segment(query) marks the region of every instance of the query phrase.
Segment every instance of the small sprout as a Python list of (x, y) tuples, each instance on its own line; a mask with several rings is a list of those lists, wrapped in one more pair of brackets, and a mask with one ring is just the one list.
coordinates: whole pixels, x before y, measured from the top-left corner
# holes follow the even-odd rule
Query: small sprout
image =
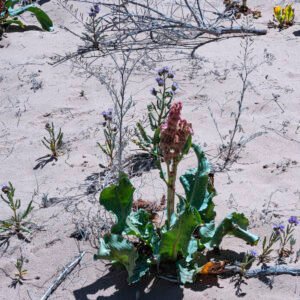
[(241, 270), (241, 274), (244, 275), (247, 270), (250, 269), (250, 268), (252, 264), (256, 259), (258, 255), (257, 251), (253, 250), (247, 252), (244, 257), (243, 260), (240, 265)]
[(270, 255), (274, 250), (273, 248), (276, 243), (280, 240), (280, 233), (284, 230), (284, 226), (282, 225), (277, 225), (273, 227), (273, 230), (267, 244), (267, 237), (264, 237), (262, 245), (262, 252), (258, 257), (258, 265), (261, 263), (265, 264), (266, 263), (270, 261), (271, 259)]
[(116, 153), (116, 143), (117, 131), (117, 127), (113, 119), (113, 110), (111, 109), (106, 110), (108, 111), (103, 111), (102, 114), (104, 121), (101, 123), (104, 129), (104, 133), (105, 141), (104, 145), (101, 145), (99, 142), (98, 145), (103, 153), (108, 157), (109, 162), (109, 166), (112, 166)]
[(25, 259), (23, 255), (21, 255), (21, 257), (17, 259), (15, 266), (17, 270), (17, 271), (15, 274), (15, 279), (14, 277), (13, 282), (11, 285), (15, 287), (18, 284), (23, 285), (24, 281), (26, 280), (24, 276), (29, 272), (27, 270), (22, 267), (24, 267), (24, 263), (28, 263), (28, 259)]
[(78, 96), (83, 97), (85, 96), (85, 94), (84, 90), (81, 90), (80, 93), (81, 94)]
[(30, 223), (24, 221), (28, 216), (33, 209), (32, 202), (31, 200), (24, 212), (19, 212), (19, 208), (21, 207), (21, 200), (18, 199), (14, 200), (15, 189), (11, 183), (9, 183), (9, 186), (5, 186), (2, 191), (6, 196), (1, 195), (1, 199), (7, 204), (12, 211), (12, 217), (5, 221), (0, 221), (0, 233), (9, 231), (10, 234), (17, 234), (21, 238), (25, 238), (22, 232), (31, 232), (26, 226)]
[(52, 122), (51, 126), (48, 122), (45, 126), (45, 128), (49, 135), (49, 139), (48, 140), (45, 136), (42, 141), (42, 142), (45, 147), (51, 151), (51, 155), (53, 158), (57, 158), (62, 147), (63, 143), (63, 134), (60, 127), (58, 134), (56, 136), (55, 134), (55, 130), (54, 125)]

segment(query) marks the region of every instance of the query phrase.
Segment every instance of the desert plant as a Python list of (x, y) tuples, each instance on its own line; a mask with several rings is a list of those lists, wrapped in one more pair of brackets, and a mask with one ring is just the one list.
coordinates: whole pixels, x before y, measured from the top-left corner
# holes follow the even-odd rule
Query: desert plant
[(48, 122), (45, 126), (45, 128), (49, 135), (49, 139), (45, 137), (43, 138), (42, 142), (45, 147), (51, 151), (51, 155), (53, 158), (57, 158), (59, 154), (63, 144), (63, 134), (60, 127), (58, 134), (56, 136), (55, 132), (55, 128), (53, 123), (50, 125)]
[[(182, 103), (174, 103), (171, 108), (167, 120), (161, 127), (159, 148), (163, 156), (160, 162), (166, 161), (167, 176), (164, 175), (163, 168), (161, 168), (161, 176), (167, 185), (167, 219), (163, 227), (156, 227), (152, 221), (148, 212), (143, 209), (132, 210), (134, 188), (126, 174), (120, 173), (118, 182), (103, 189), (100, 195), (100, 204), (115, 215), (117, 219), (109, 234), (105, 234), (99, 241), (99, 250), (94, 259), (104, 259), (120, 263), (127, 269), (129, 277), (129, 283), (134, 283), (151, 270), (169, 270), (175, 265), (179, 276), (181, 283), (192, 282), (205, 263), (205, 254), (207, 250), (218, 248), (224, 236), (229, 234), (244, 240), (249, 244), (253, 245), (257, 244), (259, 238), (247, 231), (248, 221), (244, 214), (234, 212), (228, 216), (216, 227), (213, 198), (216, 194), (215, 188), (209, 178), (210, 168), (209, 163), (200, 147), (192, 143), (191, 132), (191, 124), (180, 118)], [(175, 181), (178, 165), (184, 156), (189, 152), (190, 148), (194, 151), (198, 160), (197, 167), (186, 171), (179, 179), (185, 191), (185, 196), (177, 194)], [(175, 211), (175, 195), (180, 199)]]
[[(34, 3), (25, 1), (15, 0), (0, 0), (0, 27), (4, 28), (9, 26), (13, 24), (18, 26), (24, 28), (25, 26), (22, 21), (17, 17), (25, 12), (33, 13), (44, 30), (51, 31), (53, 27), (53, 23), (47, 14)], [(17, 6), (17, 8), (14, 7)]]
[(145, 129), (141, 122), (138, 122), (135, 131), (137, 139), (133, 141), (143, 150), (148, 152), (154, 156), (158, 156), (159, 132), (161, 126), (164, 122), (169, 113), (170, 108), (174, 97), (175, 92), (178, 88), (178, 84), (174, 80), (174, 73), (167, 67), (162, 67), (158, 72), (156, 80), (158, 87), (151, 90), (151, 94), (157, 99), (153, 102), (147, 106), (148, 114), (148, 120), (152, 132), (150, 136)]
[[(273, 230), (267, 242), (267, 237), (264, 237), (262, 245), (262, 251), (258, 258), (258, 264), (262, 263), (264, 264), (271, 261), (271, 253), (275, 250), (275, 246), (279, 241), (279, 248), (277, 252), (278, 254), (278, 262), (283, 262), (286, 257), (290, 256), (293, 252), (293, 246), (295, 245), (296, 241), (294, 237), (294, 233), (295, 227), (300, 223), (296, 216), (291, 216), (288, 220), (288, 224), (286, 227), (282, 224), (276, 225), (273, 226)], [(289, 243), (289, 248), (287, 247)]]
[(295, 16), (294, 7), (293, 9), (292, 4), (288, 4), (284, 7), (280, 6), (275, 6), (273, 10), (274, 10), (274, 17), (277, 22), (278, 22), (278, 26), (280, 29), (288, 27), (292, 25), (293, 25)]
[(98, 144), (101, 150), (107, 157), (109, 161), (109, 167), (113, 165), (113, 161), (115, 157), (116, 153), (116, 145), (117, 131), (117, 127), (114, 121), (113, 120), (113, 110), (111, 109), (106, 110), (108, 111), (103, 111), (102, 114), (104, 121), (102, 124), (104, 129), (104, 133), (105, 141), (104, 146), (99, 143)]
[[(296, 216), (291, 216), (288, 220), (288, 225), (286, 226), (286, 230), (281, 232), (280, 237), (280, 247), (278, 252), (279, 256), (279, 260), (281, 261), (286, 257), (290, 256), (291, 253), (292, 255), (293, 249), (292, 251), (294, 244), (295, 246), (296, 241), (293, 234), (294, 234), (295, 226), (296, 226), (300, 223), (299, 222)], [(289, 243), (289, 250), (287, 247)]]
[(27, 270), (22, 267), (24, 267), (24, 263), (27, 263), (28, 261), (22, 254), (17, 260), (15, 265), (17, 272), (15, 273), (15, 277), (13, 280), (12, 286), (16, 286), (18, 284), (22, 285), (25, 280), (26, 280), (24, 276), (29, 272)]
[(8, 185), (4, 184), (2, 187), (2, 191), (6, 196), (1, 195), (1, 199), (8, 205), (12, 212), (12, 217), (8, 220), (4, 221), (0, 221), (0, 233), (10, 231), (11, 234), (16, 234), (21, 237), (23, 237), (22, 232), (30, 232), (30, 230), (27, 226), (29, 223), (24, 220), (30, 215), (28, 214), (33, 210), (32, 201), (28, 204), (26, 209), (24, 212), (20, 212), (19, 210), (21, 206), (21, 200), (18, 199), (14, 200), (15, 193), (15, 189), (10, 181)]
[(283, 231), (284, 227), (283, 225), (277, 225), (273, 227), (273, 230), (268, 240), (266, 236), (265, 236), (262, 243), (262, 251), (260, 255), (258, 257), (258, 265), (261, 263), (265, 264), (266, 263), (271, 261), (271, 254), (274, 250), (274, 248), (275, 244), (279, 241), (280, 237), (280, 232)]

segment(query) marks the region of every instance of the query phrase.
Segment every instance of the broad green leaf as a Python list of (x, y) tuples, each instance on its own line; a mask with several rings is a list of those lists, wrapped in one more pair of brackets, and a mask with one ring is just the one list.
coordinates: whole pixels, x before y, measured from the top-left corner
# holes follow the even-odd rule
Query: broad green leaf
[(157, 254), (158, 251), (159, 239), (153, 224), (150, 219), (150, 216), (148, 212), (142, 209), (137, 210), (139, 211), (133, 212), (128, 216), (128, 217), (126, 221), (127, 226), (125, 229), (125, 234), (129, 235), (133, 235), (141, 239), (146, 245), (150, 246), (154, 254)]
[(112, 227), (111, 231), (112, 233), (121, 234), (124, 229), (126, 225), (126, 219), (130, 212), (132, 207), (134, 188), (131, 183), (126, 174), (121, 173), (118, 184), (113, 184), (103, 189), (100, 195), (100, 204), (104, 206), (107, 210), (112, 212), (116, 215), (117, 219), (117, 223)]
[(135, 276), (136, 262), (139, 256), (136, 249), (132, 243), (122, 237), (121, 235), (112, 234), (110, 235), (105, 235), (104, 238), (100, 238), (99, 243), (99, 247), (98, 254), (94, 255), (94, 259), (101, 259), (108, 260), (112, 262), (117, 262), (121, 264), (127, 269), (129, 281)]
[[(225, 235), (231, 235), (242, 239), (251, 245), (255, 245), (258, 243), (259, 237), (256, 236), (247, 231), (247, 226), (248, 228), (249, 223), (248, 219), (243, 214), (237, 213), (232, 213), (225, 218), (218, 226), (215, 230), (210, 241), (205, 244), (207, 248), (211, 249), (215, 247), (219, 247), (222, 240)], [(201, 227), (200, 233), (202, 229)]]
[(48, 31), (52, 31), (53, 29), (53, 23), (51, 19), (49, 17), (44, 11), (37, 7), (33, 6), (28, 8), (28, 11), (32, 12), (36, 17), (38, 21), (44, 30)]
[(21, 1), (17, 0), (7, 0), (9, 1), (5, 1), (5, 7), (7, 8), (11, 8), (9, 7), (13, 8), (15, 4), (19, 3)]
[(28, 11), (34, 14), (40, 24), (44, 30), (51, 31), (53, 28), (53, 23), (47, 14), (41, 9), (35, 6), (35, 4), (31, 4), (23, 6), (14, 9), (11, 7), (8, 8), (9, 15), (12, 17), (20, 15)]
[(159, 253), (162, 259), (176, 260), (179, 253), (187, 256), (188, 252), (188, 248), (189, 244), (192, 234), (197, 226), (201, 223), (201, 218), (197, 210), (189, 205), (187, 205), (184, 211), (180, 213), (178, 217), (173, 219), (171, 222), (170, 230), (167, 231), (162, 234), (160, 246)]
[(180, 181), (184, 188), (186, 196), (186, 200), (194, 207), (198, 210), (200, 214), (202, 219), (206, 222), (210, 222), (215, 218), (214, 205), (212, 199), (216, 194), (215, 190), (209, 181), (210, 166), (208, 161), (206, 158), (204, 153), (198, 145), (193, 144), (192, 147), (195, 152), (197, 156), (198, 162), (198, 167), (188, 170), (185, 174), (180, 177)]

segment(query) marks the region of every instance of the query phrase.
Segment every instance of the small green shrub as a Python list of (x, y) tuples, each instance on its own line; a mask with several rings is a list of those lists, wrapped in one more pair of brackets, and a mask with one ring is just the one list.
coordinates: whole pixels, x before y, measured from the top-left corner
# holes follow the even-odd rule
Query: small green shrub
[[(167, 119), (160, 126), (158, 147), (161, 154), (159, 161), (161, 177), (167, 185), (167, 218), (165, 224), (161, 227), (156, 227), (152, 221), (148, 212), (142, 209), (132, 211), (134, 188), (126, 174), (120, 173), (118, 182), (103, 189), (100, 195), (100, 204), (116, 216), (116, 221), (109, 234), (105, 234), (100, 240), (99, 252), (94, 259), (104, 259), (122, 264), (127, 270), (129, 283), (137, 282), (143, 276), (151, 271), (159, 272), (175, 266), (181, 283), (193, 282), (205, 263), (205, 255), (207, 251), (218, 248), (224, 236), (231, 235), (242, 239), (251, 245), (256, 245), (259, 238), (247, 231), (249, 223), (244, 214), (235, 212), (228, 215), (220, 224), (216, 225), (213, 197), (217, 194), (210, 178), (210, 165), (204, 153), (199, 146), (192, 143), (192, 129), (190, 123), (180, 117), (182, 103), (176, 103), (171, 106)], [(188, 170), (179, 178), (186, 195), (178, 195), (176, 191), (176, 182), (178, 166), (184, 156), (188, 155), (190, 148), (195, 152), (198, 162), (195, 168)], [(179, 198), (179, 203), (175, 209), (175, 197)]]
[(279, 263), (283, 263), (285, 258), (289, 257), (293, 252), (293, 248), (296, 243), (296, 239), (294, 238), (294, 234), (295, 228), (300, 222), (296, 216), (292, 216), (288, 219), (288, 223), (286, 227), (282, 224), (276, 225), (273, 226), (273, 230), (269, 238), (264, 237), (262, 245), (262, 251), (258, 258), (258, 264), (262, 263), (265, 264), (271, 261), (272, 257), (271, 255), (274, 251), (277, 243), (279, 243), (279, 248), (277, 248), (277, 259)]
[(273, 10), (274, 10), (274, 15), (275, 19), (278, 23), (278, 26), (280, 29), (291, 26), (293, 25), (295, 16), (294, 7), (293, 9), (292, 4), (289, 4), (284, 7), (279, 6), (275, 6)]
[(0, 234), (8, 231), (11, 234), (16, 234), (20, 237), (24, 237), (22, 232), (26, 232), (28, 233), (31, 231), (28, 227), (29, 223), (26, 220), (32, 210), (33, 210), (32, 202), (31, 200), (25, 211), (21, 212), (19, 210), (21, 206), (21, 200), (17, 199), (14, 199), (15, 195), (15, 189), (11, 183), (2, 186), (2, 191), (6, 196), (1, 195), (1, 199), (8, 205), (12, 212), (12, 217), (9, 219), (4, 221), (0, 221)]
[(24, 268), (24, 264), (28, 262), (28, 261), (22, 254), (17, 260), (15, 265), (16, 269), (15, 277), (11, 285), (14, 287), (16, 287), (18, 284), (23, 285), (24, 281), (26, 280), (25, 277), (27, 275), (28, 271), (25, 269)]
[(51, 151), (51, 155), (53, 158), (57, 158), (60, 153), (63, 143), (63, 134), (60, 127), (58, 134), (56, 136), (55, 132), (55, 128), (53, 123), (50, 125), (48, 122), (45, 126), (45, 128), (49, 135), (49, 138), (44, 137), (42, 141), (43, 145), (48, 149)]

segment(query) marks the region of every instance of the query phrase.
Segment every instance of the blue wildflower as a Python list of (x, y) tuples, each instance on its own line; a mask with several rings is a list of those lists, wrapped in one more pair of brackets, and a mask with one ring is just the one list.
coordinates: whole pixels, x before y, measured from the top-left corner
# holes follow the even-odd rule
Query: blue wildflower
[(284, 227), (285, 228), (283, 224), (279, 224), (281, 225), (274, 225), (273, 228), (274, 232), (279, 235), (280, 233), (284, 231)]
[(299, 221), (296, 216), (291, 216), (288, 220), (289, 224), (291, 224), (297, 226), (299, 223)]
[(166, 66), (158, 70), (158, 75), (161, 76), (164, 74), (168, 74), (170, 70), (168, 66)]
[(1, 186), (1, 191), (6, 194), (9, 192), (10, 188), (7, 183), (3, 183)]
[(173, 82), (171, 88), (174, 92), (175, 91), (179, 88), (179, 85), (175, 82)]
[(158, 86), (163, 86), (164, 84), (164, 80), (162, 78), (158, 77), (156, 79)]
[(253, 250), (252, 249), (249, 253), (252, 257), (256, 257), (258, 255), (257, 251)]
[(98, 4), (94, 4), (90, 9), (89, 16), (92, 17), (96, 17), (96, 15), (100, 12), (100, 8)]

